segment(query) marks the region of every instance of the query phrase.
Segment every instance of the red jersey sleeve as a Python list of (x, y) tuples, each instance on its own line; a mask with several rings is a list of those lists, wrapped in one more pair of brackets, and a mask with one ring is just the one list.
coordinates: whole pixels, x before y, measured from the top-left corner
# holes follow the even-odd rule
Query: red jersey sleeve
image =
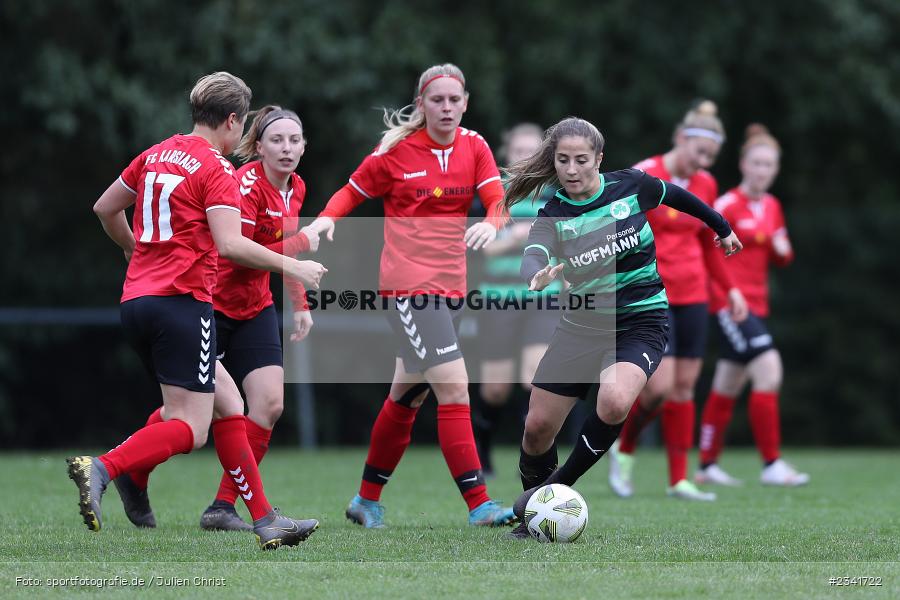
[[(788, 235), (782, 207), (778, 200), (772, 198), (774, 212), (772, 237), (780, 235)], [(774, 251), (774, 245), (770, 245), (770, 258), (774, 264), (780, 267), (784, 267), (792, 263), (795, 257), (793, 250), (793, 245), (791, 245), (791, 252), (785, 256), (780, 255)]]
[(306, 300), (306, 290), (302, 283), (296, 280), (285, 278), (284, 283), (287, 290), (288, 294), (291, 299), (294, 311), (309, 311), (309, 306)]
[(137, 187), (143, 165), (144, 166), (146, 159), (146, 151), (134, 158), (131, 162), (119, 176), (119, 180), (121, 184), (133, 193), (137, 194)]
[[(712, 280), (722, 288), (727, 291), (736, 286), (729, 272), (724, 254), (721, 248), (715, 245), (715, 234), (707, 227), (703, 227), (699, 233), (703, 254), (704, 262)], [(704, 199), (717, 210), (729, 223), (733, 223), (733, 218), (729, 217), (727, 206), (723, 209), (719, 209), (718, 194), (718, 184), (714, 178), (709, 177), (707, 181), (709, 200)]]
[(726, 263), (726, 259), (721, 248), (716, 246), (714, 240), (715, 233), (711, 231), (708, 227), (704, 227), (699, 233), (703, 254), (704, 262), (713, 281), (725, 290), (729, 290), (735, 286), (727, 267)]
[(362, 196), (369, 199), (386, 195), (392, 187), (392, 181), (385, 164), (386, 154), (373, 154), (366, 157), (349, 179), (349, 184)]
[(238, 181), (234, 178), (234, 169), (230, 162), (215, 151), (214, 154), (218, 161), (209, 166), (204, 183), (204, 207), (207, 211), (213, 208), (230, 208), (242, 213), (242, 204)]
[(472, 139), (475, 146), (475, 170), (476, 190), (480, 190), (483, 186), (493, 181), (500, 181), (500, 174), (493, 155), (486, 141), (479, 134)]
[(333, 219), (335, 221), (346, 216), (362, 203), (366, 198), (349, 183), (333, 194), (326, 206), (319, 215)]

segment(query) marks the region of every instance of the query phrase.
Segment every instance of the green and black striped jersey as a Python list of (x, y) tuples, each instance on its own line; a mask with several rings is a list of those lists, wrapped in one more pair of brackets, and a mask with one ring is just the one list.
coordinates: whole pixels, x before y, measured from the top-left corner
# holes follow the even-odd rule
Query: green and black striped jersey
[(668, 188), (664, 182), (637, 169), (626, 169), (600, 174), (600, 187), (596, 194), (584, 200), (573, 200), (567, 197), (563, 188), (539, 211), (524, 252), (522, 274), (528, 280), (554, 257), (564, 264), (563, 275), (571, 284), (569, 305), (565, 317), (570, 322), (592, 326), (605, 323), (618, 329), (624, 327), (630, 315), (645, 314), (649, 311), (663, 311), (669, 307), (666, 292), (656, 267), (656, 252), (653, 234), (644, 213), (659, 206), (665, 197)]

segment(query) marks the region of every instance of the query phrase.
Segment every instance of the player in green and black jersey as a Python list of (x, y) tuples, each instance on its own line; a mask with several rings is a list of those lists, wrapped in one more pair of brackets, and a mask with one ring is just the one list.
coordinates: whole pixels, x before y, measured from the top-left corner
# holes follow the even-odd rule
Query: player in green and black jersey
[[(491, 450), (493, 439), (503, 420), (515, 387), (520, 386), (526, 394), (530, 392), (532, 380), (562, 313), (558, 308), (561, 303), (562, 281), (558, 279), (542, 291), (529, 291), (527, 282), (522, 281), (520, 272), (524, 249), (532, 224), (541, 208), (553, 197), (555, 190), (547, 186), (542, 193), (528, 198), (510, 208), (510, 223), (498, 232), (497, 240), (483, 248), (484, 262), (478, 288), (484, 299), (499, 298), (503, 309), (478, 311), (478, 333), (477, 354), (480, 358), (480, 402), (472, 408), (474, 432), (483, 471), (486, 476), (493, 473)], [(504, 133), (502, 146), (498, 154), (509, 165), (529, 158), (537, 152), (541, 144), (544, 130), (534, 123), (519, 123)], [(557, 303), (551, 310), (546, 303), (537, 303), (537, 297), (553, 295)], [(513, 421), (521, 423), (517, 415)], [(526, 303), (525, 298), (535, 300)]]
[[(667, 339), (667, 297), (656, 267), (655, 245), (645, 212), (662, 204), (701, 219), (714, 230), (727, 255), (740, 250), (741, 245), (725, 219), (691, 193), (634, 169), (600, 173), (604, 139), (590, 122), (569, 117), (547, 131), (538, 154), (528, 161), (513, 165), (505, 199), (507, 208), (550, 183), (558, 182), (562, 187), (540, 211), (529, 236), (521, 271), (531, 290), (540, 290), (562, 275), (572, 284), (568, 306), (535, 375), (520, 456), (520, 471), (525, 492), (517, 501), (514, 510), (521, 520), (528, 499), (539, 484), (554, 483), (571, 485), (603, 456), (617, 437), (629, 410), (661, 359)], [(555, 438), (569, 411), (595, 381), (599, 384), (596, 408), (585, 420), (576, 445), (564, 465), (558, 468)], [(550, 263), (553, 256), (561, 262), (554, 267)]]

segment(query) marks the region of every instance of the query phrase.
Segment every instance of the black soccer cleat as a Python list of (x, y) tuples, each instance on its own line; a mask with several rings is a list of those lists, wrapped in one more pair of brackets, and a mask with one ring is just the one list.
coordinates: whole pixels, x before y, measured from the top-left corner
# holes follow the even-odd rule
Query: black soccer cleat
[(127, 518), (137, 527), (142, 528), (155, 528), (156, 524), (155, 517), (149, 502), (147, 489), (140, 489), (134, 482), (130, 475), (126, 473), (119, 476), (113, 481), (122, 501)]
[(538, 485), (525, 491), (518, 497), (513, 506), (513, 512), (520, 522), (521, 523), (525, 523), (525, 510), (528, 502), (535, 492), (544, 485)]
[(274, 509), (265, 516), (254, 521), (253, 530), (257, 538), (260, 548), (264, 550), (273, 550), (283, 546), (294, 546), (305, 540), (318, 528), (319, 524), (316, 519), (297, 520), (281, 515), (278, 509)]
[(532, 536), (528, 529), (527, 523), (523, 521), (519, 523), (516, 527), (507, 533), (507, 538), (514, 540), (528, 539), (532, 537)]
[(234, 506), (224, 501), (216, 500), (207, 508), (201, 516), (200, 522), (200, 526), (203, 530), (212, 531), (253, 531), (253, 526), (244, 521), (238, 514)]
[(79, 510), (84, 522), (90, 531), (99, 531), (102, 525), (101, 508), (101, 498), (107, 487), (110, 480), (107, 470), (99, 459), (89, 456), (79, 456), (66, 458), (69, 478), (73, 480), (79, 489)]

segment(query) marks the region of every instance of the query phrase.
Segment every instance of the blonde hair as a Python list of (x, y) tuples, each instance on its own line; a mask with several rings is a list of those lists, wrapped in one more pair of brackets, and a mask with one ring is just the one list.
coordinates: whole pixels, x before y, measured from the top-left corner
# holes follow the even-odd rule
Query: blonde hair
[(507, 210), (517, 203), (533, 194), (539, 195), (545, 186), (554, 181), (558, 181), (555, 166), (555, 153), (560, 139), (567, 137), (581, 137), (588, 141), (597, 156), (603, 151), (605, 141), (603, 135), (591, 122), (575, 117), (568, 117), (548, 129), (544, 134), (539, 150), (530, 158), (517, 162), (505, 169), (508, 178), (503, 204)]
[(781, 152), (781, 146), (775, 137), (771, 134), (766, 126), (758, 123), (753, 123), (746, 128), (745, 135), (745, 141), (741, 148), (740, 157), (743, 158), (749, 151), (753, 147), (762, 145), (772, 147), (780, 156)]
[(521, 136), (533, 136), (541, 139), (544, 134), (544, 130), (539, 125), (529, 122), (524, 122), (514, 126), (502, 134), (502, 144), (497, 154), (503, 162), (507, 162), (509, 158), (508, 155), (509, 149), (514, 139)]
[(302, 136), (303, 128), (302, 122), (295, 112), (283, 109), (277, 105), (266, 105), (255, 112), (253, 119), (250, 126), (235, 150), (235, 155), (245, 162), (258, 157), (256, 146), (266, 128), (272, 123), (280, 119), (288, 119), (294, 121), (300, 126)]
[(673, 141), (677, 139), (679, 134), (684, 134), (688, 137), (697, 136), (709, 137), (721, 143), (725, 141), (725, 131), (721, 121), (717, 115), (717, 105), (710, 100), (703, 99), (696, 102), (685, 115), (682, 120), (676, 127), (673, 137)]
[(201, 77), (194, 86), (190, 94), (190, 99), (192, 118), (193, 123), (215, 128), (222, 124), (233, 113), (241, 120), (248, 114), (252, 92), (243, 80), (227, 72), (221, 71)]
[(465, 91), (465, 77), (461, 70), (456, 65), (449, 63), (435, 65), (425, 70), (420, 76), (413, 97), (413, 103), (396, 110), (383, 109), (384, 113), (383, 120), (387, 128), (383, 133), (379, 146), (375, 153), (384, 155), (405, 138), (426, 126), (425, 115), (416, 107), (415, 100), (420, 97), (427, 83), (436, 77), (447, 76), (459, 80)]

